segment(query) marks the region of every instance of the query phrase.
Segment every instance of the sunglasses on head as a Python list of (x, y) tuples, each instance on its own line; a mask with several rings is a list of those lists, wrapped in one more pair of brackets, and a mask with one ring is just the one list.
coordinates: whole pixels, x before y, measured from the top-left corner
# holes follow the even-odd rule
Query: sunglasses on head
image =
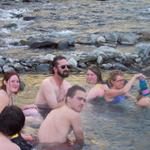
[(66, 69), (64, 68), (70, 69), (70, 66), (68, 65), (61, 65), (61, 67), (60, 65), (61, 69)]

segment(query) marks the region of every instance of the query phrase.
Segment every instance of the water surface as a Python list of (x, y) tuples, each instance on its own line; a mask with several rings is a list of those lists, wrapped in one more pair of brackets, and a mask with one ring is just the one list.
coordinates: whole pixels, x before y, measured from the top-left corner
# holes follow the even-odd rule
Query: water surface
[[(150, 110), (145, 108), (138, 108), (135, 104), (135, 100), (127, 100), (122, 103), (118, 105), (109, 105), (102, 101), (92, 102), (87, 104), (84, 110), (81, 114), (83, 122), (84, 127), (85, 139), (85, 143), (84, 150), (148, 150), (150, 146), (150, 141), (149, 143), (150, 135)], [(26, 83), (25, 91), (18, 93), (20, 94), (16, 97), (16, 101), (19, 105), (27, 103), (31, 103), (33, 102), (41, 81), (49, 75), (39, 75), (21, 75), (22, 80)], [(70, 81), (73, 84), (78, 84), (82, 86), (86, 86), (84, 75), (73, 75), (66, 80)], [(28, 132), (33, 132), (30, 128)], [(133, 92), (136, 94), (136, 91)]]

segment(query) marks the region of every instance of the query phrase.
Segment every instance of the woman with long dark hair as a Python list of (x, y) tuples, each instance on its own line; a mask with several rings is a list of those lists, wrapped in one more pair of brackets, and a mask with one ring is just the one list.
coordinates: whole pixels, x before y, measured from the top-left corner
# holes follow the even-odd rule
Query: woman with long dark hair
[(0, 112), (7, 106), (12, 105), (13, 103), (13, 95), (17, 94), (20, 89), (20, 79), (19, 75), (15, 72), (7, 72), (6, 74), (5, 72), (2, 80), (2, 83), (0, 91)]
[(87, 83), (94, 85), (89, 91), (87, 96), (87, 100), (92, 100), (96, 98), (96, 99), (99, 98), (103, 98), (105, 93), (105, 90), (109, 89), (108, 88), (107, 84), (105, 84), (102, 78), (102, 76), (100, 68), (98, 66), (92, 65), (94, 66), (90, 66), (87, 71), (86, 78)]

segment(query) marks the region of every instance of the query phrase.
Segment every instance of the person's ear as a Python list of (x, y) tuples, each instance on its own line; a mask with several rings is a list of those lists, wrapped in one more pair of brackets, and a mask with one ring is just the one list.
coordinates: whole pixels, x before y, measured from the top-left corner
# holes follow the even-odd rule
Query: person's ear
[(5, 86), (7, 82), (7, 81), (5, 79), (3, 82)]
[(68, 97), (66, 99), (67, 103), (70, 103), (70, 99), (72, 98)]
[(115, 81), (113, 80), (110, 81), (111, 85), (113, 85)]
[(54, 73), (58, 71), (57, 70), (56, 66), (54, 67), (53, 68)]

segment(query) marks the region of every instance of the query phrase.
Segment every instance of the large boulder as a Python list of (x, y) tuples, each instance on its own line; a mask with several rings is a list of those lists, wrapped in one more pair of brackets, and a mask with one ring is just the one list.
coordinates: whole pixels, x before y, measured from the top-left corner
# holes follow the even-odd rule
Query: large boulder
[(67, 38), (58, 37), (60, 38), (50, 37), (45, 37), (47, 38), (42, 37), (36, 38), (30, 37), (32, 38), (28, 38), (28, 40), (27, 44), (28, 44), (30, 48), (46, 48), (57, 49), (61, 50), (65, 49), (69, 49), (70, 47), (74, 47), (74, 41), (71, 41)]
[(139, 38), (137, 34), (133, 33), (120, 33), (119, 37), (118, 42), (119, 43), (123, 45), (135, 45), (137, 43), (138, 39)]

